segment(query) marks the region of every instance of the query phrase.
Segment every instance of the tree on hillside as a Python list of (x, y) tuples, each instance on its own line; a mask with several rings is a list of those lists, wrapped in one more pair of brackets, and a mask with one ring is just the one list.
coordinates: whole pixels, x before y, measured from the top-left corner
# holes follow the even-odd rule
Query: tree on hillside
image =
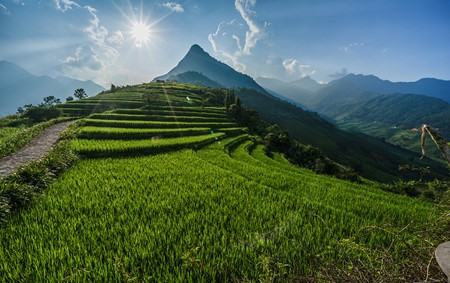
[(61, 103), (60, 99), (59, 99), (54, 96), (48, 96), (43, 98), (44, 102), (45, 103), (41, 103), (40, 106), (44, 106), (49, 107), (54, 105), (59, 104)]
[(78, 99), (80, 99), (87, 98), (88, 96), (83, 88), (79, 88), (81, 89), (76, 89), (74, 93), (74, 97)]
[(66, 102), (69, 102), (74, 100), (74, 97), (72, 96), (70, 96), (66, 98)]

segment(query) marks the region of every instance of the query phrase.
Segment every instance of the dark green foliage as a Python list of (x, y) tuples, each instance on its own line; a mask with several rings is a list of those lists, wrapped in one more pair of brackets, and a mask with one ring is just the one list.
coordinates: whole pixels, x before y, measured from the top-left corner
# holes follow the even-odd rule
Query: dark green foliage
[(88, 96), (83, 88), (79, 88), (81, 89), (76, 89), (74, 93), (74, 97), (80, 100), (88, 97)]
[(30, 119), (36, 122), (41, 122), (50, 120), (61, 116), (63, 112), (59, 109), (53, 106), (48, 107), (46, 106), (39, 106), (37, 107), (33, 107), (31, 108), (23, 114), (24, 116), (25, 117)]
[(66, 98), (66, 102), (69, 102), (74, 100), (74, 97), (72, 96), (70, 96)]
[(40, 106), (49, 107), (56, 105), (61, 103), (60, 99), (59, 99), (54, 96), (48, 96), (43, 98), (44, 102), (45, 103), (40, 104)]
[(384, 184), (380, 186), (384, 190), (398, 194), (407, 195), (411, 197), (421, 197), (429, 201), (435, 202), (437, 203), (445, 200), (447, 194), (448, 194), (450, 186), (450, 181), (446, 181), (436, 180), (429, 182), (424, 181), (420, 180), (414, 180), (406, 181), (400, 180), (390, 184)]

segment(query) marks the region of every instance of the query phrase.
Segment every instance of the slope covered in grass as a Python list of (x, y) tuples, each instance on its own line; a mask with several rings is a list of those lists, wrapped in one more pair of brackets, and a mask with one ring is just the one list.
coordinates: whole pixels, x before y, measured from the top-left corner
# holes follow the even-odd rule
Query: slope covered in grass
[[(427, 266), (435, 246), (443, 240), (433, 229), (448, 229), (448, 220), (440, 218), (446, 208), (421, 200), (393, 194), (379, 190), (376, 183), (357, 184), (325, 176), (291, 165), (282, 155), (269, 152), (251, 136), (229, 119), (226, 123), (234, 124), (233, 130), (217, 127), (217, 122), (110, 120), (110, 114), (131, 115), (136, 111), (147, 117), (154, 115), (182, 116), (208, 118), (198, 113), (225, 114), (224, 108), (189, 104), (190, 99), (171, 108), (171, 95), (176, 98), (179, 90), (165, 91), (166, 105), (156, 103), (141, 110), (123, 109), (87, 120), (72, 143), (72, 148), (85, 156), (46, 190), (37, 204), (12, 218), (0, 233), (0, 279), (13, 282), (64, 281), (69, 282), (121, 282), (125, 281), (174, 282), (295, 282), (383, 280), (391, 282), (423, 280), (428, 272), (435, 278), (443, 277), (435, 263)], [(115, 121), (136, 127), (110, 127)], [(89, 121), (111, 122), (92, 126)], [(198, 123), (211, 125), (196, 130)], [(165, 148), (157, 148), (154, 143), (167, 144)], [(154, 123), (152, 128), (138, 127)], [(100, 154), (86, 154), (89, 150)], [(181, 137), (171, 136), (177, 132)], [(161, 137), (153, 139), (155, 133)]]

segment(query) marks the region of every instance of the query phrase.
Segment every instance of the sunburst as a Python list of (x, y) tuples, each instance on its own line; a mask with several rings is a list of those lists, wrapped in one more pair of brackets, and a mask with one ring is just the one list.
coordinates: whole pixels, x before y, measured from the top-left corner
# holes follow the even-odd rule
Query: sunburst
[(135, 46), (139, 48), (143, 46), (143, 44), (148, 44), (146, 43), (150, 40), (151, 34), (151, 29), (149, 25), (148, 25), (144, 22), (139, 22), (137, 21), (132, 23), (131, 34), (132, 37), (135, 41)]

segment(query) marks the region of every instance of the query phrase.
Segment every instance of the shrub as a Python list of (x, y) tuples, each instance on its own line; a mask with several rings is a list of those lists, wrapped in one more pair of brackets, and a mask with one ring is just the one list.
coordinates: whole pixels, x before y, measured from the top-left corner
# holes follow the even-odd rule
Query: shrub
[(30, 108), (26, 113), (25, 111), (24, 117), (28, 118), (36, 122), (41, 122), (50, 120), (61, 116), (63, 112), (59, 109), (53, 106), (49, 107), (41, 106), (39, 107), (34, 107)]

